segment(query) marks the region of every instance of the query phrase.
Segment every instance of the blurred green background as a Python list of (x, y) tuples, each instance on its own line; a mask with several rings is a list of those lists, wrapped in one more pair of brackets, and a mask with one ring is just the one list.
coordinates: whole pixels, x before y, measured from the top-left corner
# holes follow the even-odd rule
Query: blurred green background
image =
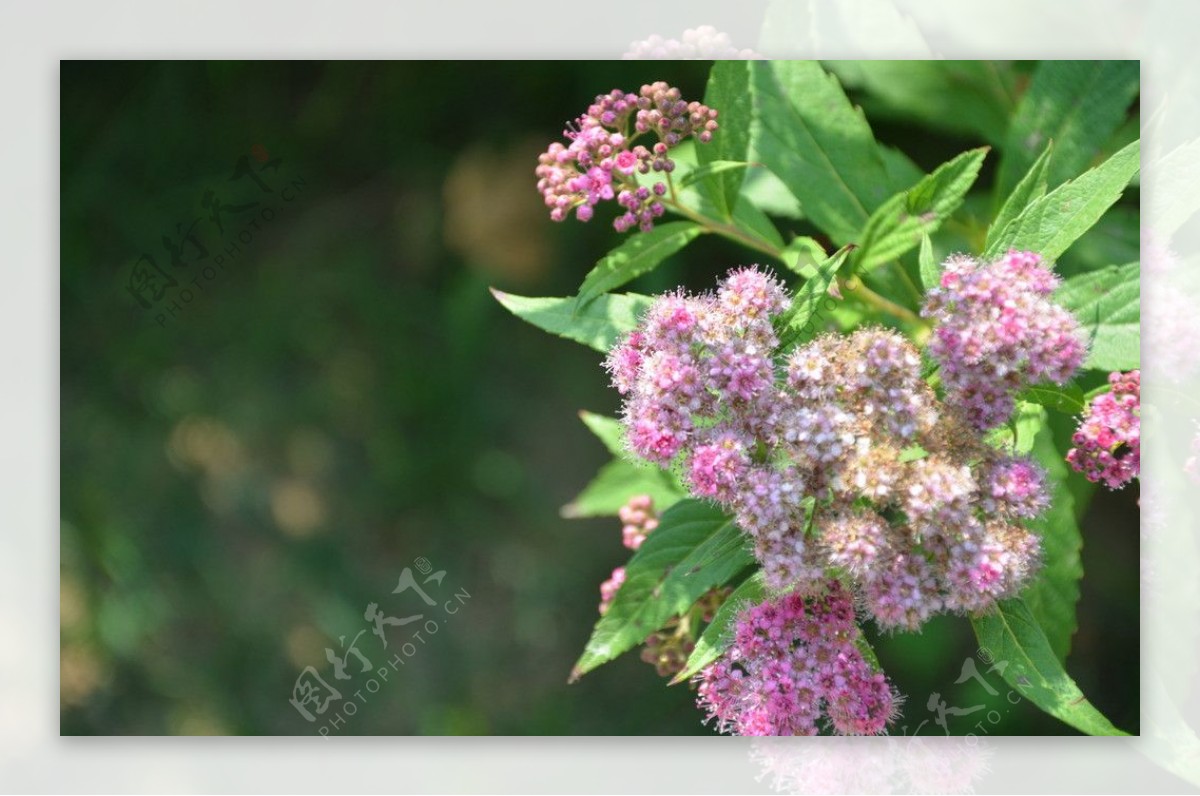
[[(423, 556), (447, 576), (430, 594), (471, 597), (337, 732), (344, 734), (709, 734), (685, 685), (671, 688), (632, 653), (568, 686), (566, 678), (596, 619), (599, 583), (627, 558), (616, 520), (564, 520), (558, 514), (608, 456), (577, 418), (580, 408), (612, 414), (618, 406), (594, 352), (523, 325), (492, 301), (487, 286), (527, 295), (567, 295), (617, 238), (603, 213), (590, 225), (550, 223), (533, 185), (536, 156), (598, 92), (665, 79), (700, 99), (710, 64), (702, 62), (429, 63), (63, 62), (61, 78), (61, 730), (63, 734), (303, 734), (317, 731), (288, 703), (298, 674), (309, 664), (348, 695), (356, 689), (334, 679), (324, 651), (364, 629), (363, 609), (373, 601), (395, 617), (418, 605), (412, 595), (391, 595), (401, 570)], [(1138, 729), (1138, 517), (1135, 493), (1098, 494), (1084, 520), (1083, 598), (1069, 670), (1095, 705), (1124, 729)], [(901, 726), (938, 734), (926, 701), (932, 692), (960, 709), (985, 703), (1003, 714), (990, 734), (1071, 733), (1027, 704), (1011, 705), (975, 682), (955, 683), (976, 646), (968, 622), (948, 616), (930, 623), (921, 634), (875, 638), (883, 667), (909, 697)], [(900, 148), (927, 170), (982, 140), (968, 133), (893, 114), (862, 98), (880, 141)], [(707, 237), (633, 288), (648, 292), (683, 283), (701, 289), (750, 253)], [(131, 267), (143, 253), (179, 283), (146, 311), (129, 291)], [(409, 631), (396, 627), (387, 655), (367, 629), (358, 646), (378, 669)], [(178, 243), (192, 223), (208, 258), (186, 243), (176, 267), (162, 238)], [(1129, 230), (1108, 224), (1078, 245), (1108, 247)], [(1132, 224), (1136, 260), (1136, 190), (1117, 213)], [(954, 734), (969, 733), (982, 712), (948, 721)], [(1003, 65), (1016, 93), (1029, 65)], [(220, 201), (223, 234), (211, 219), (214, 197)], [(980, 187), (994, 179), (995, 157), (986, 164)]]

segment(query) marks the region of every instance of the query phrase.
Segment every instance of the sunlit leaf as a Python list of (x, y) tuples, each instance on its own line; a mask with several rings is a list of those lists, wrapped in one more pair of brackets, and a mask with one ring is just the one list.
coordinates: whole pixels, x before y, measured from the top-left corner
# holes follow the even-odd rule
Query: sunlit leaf
[(790, 270), (807, 279), (817, 274), (817, 267), (826, 260), (828, 256), (821, 244), (813, 238), (805, 236), (801, 236), (792, 240), (784, 250), (783, 260), (786, 267)]
[(1077, 239), (1090, 229), (1119, 198), (1139, 167), (1139, 144), (1135, 142), (1117, 153), (1100, 165), (1061, 185), (1030, 204), (990, 240), (985, 255), (990, 259), (1011, 248), (1039, 252), (1048, 260), (1054, 261)]
[[(706, 162), (692, 170), (676, 184), (677, 189), (686, 188), (705, 181), (716, 181), (718, 177), (731, 171), (742, 170), (752, 166), (747, 162), (717, 160)], [(697, 154), (706, 151), (706, 147), (702, 146), (697, 150)]]
[(790, 309), (779, 318), (778, 322), (781, 347), (789, 347), (800, 341), (812, 336), (815, 331), (814, 317), (820, 312), (822, 305), (829, 297), (829, 290), (854, 247), (848, 244), (816, 267), (816, 271), (796, 292)]
[(1016, 74), (1008, 63), (991, 61), (916, 60), (827, 61), (830, 69), (868, 95), (863, 103), (872, 118), (897, 118), (953, 133), (980, 137), (992, 144), (1001, 144), (1016, 102)]
[(668, 472), (652, 465), (640, 464), (624, 459), (616, 459), (603, 466), (597, 475), (577, 497), (561, 509), (562, 517), (575, 518), (602, 516), (615, 516), (632, 496), (647, 495), (653, 499), (655, 511), (664, 511), (684, 497), (685, 492)]
[(605, 446), (611, 453), (618, 457), (626, 455), (627, 451), (624, 441), (624, 429), (619, 419), (582, 410), (579, 414), (582, 421)]
[(1035, 439), (1044, 426), (1046, 419), (1046, 413), (1043, 407), (1038, 404), (1018, 400), (1009, 422), (990, 431), (985, 438), (989, 444), (1010, 453), (1021, 455), (1028, 454), (1033, 448)]
[(888, 196), (889, 177), (873, 135), (861, 111), (851, 105), (836, 79), (814, 61), (750, 61), (751, 91), (755, 102), (751, 152), (746, 159), (761, 162), (782, 180), (799, 201), (806, 217), (840, 244), (854, 241), (870, 215)]
[(1053, 142), (1048, 142), (1045, 149), (1010, 193), (989, 228), (985, 248), (990, 246), (1002, 231), (1033, 202), (1045, 195), (1047, 188), (1047, 170), (1052, 154)]
[(1077, 628), (1076, 612), (1083, 570), (1080, 555), (1083, 541), (1076, 519), (1074, 496), (1066, 483), (1068, 472), (1063, 453), (1056, 448), (1050, 426), (1043, 426), (1036, 435), (1031, 453), (1046, 472), (1051, 501), (1049, 508), (1028, 525), (1041, 537), (1043, 567), (1021, 595), (1048, 639), (1049, 644), (1060, 661), (1065, 661)]
[(748, 159), (753, 114), (750, 90), (750, 74), (748, 62), (738, 60), (724, 60), (715, 62), (710, 73), (704, 104), (719, 111), (719, 127), (708, 144), (697, 144), (696, 156), (700, 172), (710, 169), (701, 190), (714, 207), (719, 217), (730, 218), (739, 199), (739, 194), (747, 173), (741, 169), (715, 168), (718, 163), (745, 163)]
[(492, 295), (514, 315), (548, 332), (582, 343), (602, 352), (607, 352), (620, 337), (636, 327), (639, 317), (653, 301), (651, 297), (634, 294), (603, 294), (583, 308), (579, 308), (575, 297), (543, 298), (525, 297), (507, 293), (491, 288)]
[(924, 177), (909, 189), (893, 196), (872, 214), (861, 235), (860, 248), (854, 257), (859, 269), (865, 271), (895, 259), (919, 245), (923, 236), (931, 234), (958, 208), (967, 192), (974, 183), (987, 152), (987, 148), (980, 148), (963, 153), (938, 167), (934, 172)]
[(1020, 400), (1039, 405), (1052, 410), (1070, 415), (1077, 415), (1081, 413), (1085, 404), (1083, 392), (1078, 385), (1072, 384), (1060, 386), (1046, 384), (1033, 386), (1025, 389), (1020, 395)]
[(1128, 735), (1118, 729), (1091, 704), (1066, 672), (1027, 605), (1020, 598), (1001, 601), (986, 614), (971, 620), (980, 646), (994, 667), (1014, 689), (1016, 694), (1028, 699), (1044, 711), (1082, 732), (1091, 735)]
[(649, 232), (638, 232), (627, 237), (623, 243), (603, 257), (587, 275), (580, 288), (577, 301), (581, 308), (601, 294), (609, 292), (654, 269), (667, 258), (675, 254), (697, 237), (705, 232), (704, 228), (690, 221), (675, 221), (657, 225)]
[(1110, 371), (1140, 368), (1140, 266), (1137, 262), (1083, 273), (1067, 279), (1055, 294), (1056, 301), (1073, 312), (1083, 327), (1088, 331), (1091, 343), (1085, 367)]
[(918, 256), (919, 260), (919, 272), (923, 289), (927, 291), (936, 288), (940, 285), (940, 268), (934, 257), (930, 236), (926, 234), (922, 238)]

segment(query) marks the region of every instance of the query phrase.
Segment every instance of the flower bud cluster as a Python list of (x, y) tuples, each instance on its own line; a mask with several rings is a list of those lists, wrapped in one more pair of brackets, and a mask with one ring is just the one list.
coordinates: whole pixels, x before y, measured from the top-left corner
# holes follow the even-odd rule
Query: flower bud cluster
[[(637, 176), (674, 171), (675, 165), (668, 152), (689, 136), (706, 144), (718, 128), (716, 111), (698, 102), (682, 100), (679, 90), (661, 82), (642, 86), (638, 93), (615, 90), (598, 98), (564, 135), (568, 143), (554, 142), (539, 158), (537, 187), (554, 221), (564, 221), (572, 211), (580, 222), (592, 219), (597, 203), (615, 199), (624, 212), (614, 220), (614, 228), (622, 232), (636, 227), (647, 232), (666, 209), (660, 200), (668, 188), (661, 180), (640, 186)], [(634, 144), (640, 137), (651, 134), (657, 139), (652, 145)]]
[(654, 510), (652, 498), (648, 495), (638, 495), (630, 498), (626, 504), (619, 509), (618, 516), (623, 524), (622, 533), (622, 539), (624, 546), (632, 550), (637, 550), (645, 539), (648, 534), (658, 527), (658, 517)]
[(599, 612), (602, 616), (606, 614), (614, 599), (617, 592), (624, 583), (626, 574), (625, 567), (618, 567), (612, 571), (610, 578), (602, 583), (600, 587), (601, 601), (599, 608)]
[(708, 623), (712, 621), (715, 614), (733, 590), (727, 587), (711, 589), (702, 596), (684, 617), (672, 618), (663, 628), (647, 637), (641, 656), (642, 660), (655, 666), (658, 675), (664, 677), (672, 677), (685, 669), (687, 661), (695, 648), (696, 620)]

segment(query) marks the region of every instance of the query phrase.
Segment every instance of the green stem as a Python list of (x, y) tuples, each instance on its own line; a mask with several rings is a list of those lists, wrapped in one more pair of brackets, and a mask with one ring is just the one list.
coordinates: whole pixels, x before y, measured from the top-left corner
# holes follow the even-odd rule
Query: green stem
[(664, 204), (677, 213), (696, 223), (709, 231), (722, 236), (772, 257), (781, 262), (784, 260), (784, 251), (748, 235), (736, 226), (724, 223), (703, 215), (683, 205), (679, 201), (671, 174), (667, 172), (666, 177), (669, 193), (669, 199), (665, 199)]
[(767, 243), (751, 237), (735, 226), (716, 221), (680, 204), (673, 197), (663, 202), (673, 211), (696, 223), (709, 231), (758, 251), (782, 262), (784, 258), (783, 251)]
[(884, 297), (867, 287), (860, 277), (854, 275), (848, 279), (839, 277), (839, 285), (869, 306), (883, 313), (888, 314), (922, 328), (928, 328), (928, 323), (912, 311)]
[[(763, 241), (750, 236), (736, 226), (717, 221), (701, 214), (681, 204), (678, 200), (674, 184), (668, 171), (666, 176), (670, 196), (663, 203), (675, 212), (696, 223), (705, 229), (784, 262), (784, 251)], [(884, 313), (889, 314), (915, 325), (921, 329), (927, 329), (929, 324), (910, 310), (876, 293), (864, 284), (861, 279), (855, 276), (853, 286), (850, 280), (839, 278), (839, 284), (847, 287), (864, 303)]]

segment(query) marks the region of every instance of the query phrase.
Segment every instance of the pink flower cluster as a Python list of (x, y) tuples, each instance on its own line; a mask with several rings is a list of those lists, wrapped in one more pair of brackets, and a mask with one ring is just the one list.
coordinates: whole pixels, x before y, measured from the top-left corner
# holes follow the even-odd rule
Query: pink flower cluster
[(822, 593), (807, 598), (795, 593), (745, 609), (735, 623), (733, 643), (723, 657), (698, 674), (698, 704), (717, 722), (719, 730), (740, 735), (815, 735), (825, 722), (835, 733), (843, 735), (873, 735), (882, 733), (897, 713), (899, 699), (882, 673), (876, 672), (861, 654), (852, 595), (833, 580)]
[[(647, 495), (632, 496), (618, 511), (618, 516), (622, 523), (622, 541), (625, 547), (634, 550), (638, 549), (648, 534), (658, 527), (658, 519), (653, 507), (653, 499)], [(610, 578), (600, 585), (601, 600), (599, 611), (601, 615), (606, 613), (617, 592), (625, 580), (625, 567), (619, 567), (613, 571)]]
[(610, 578), (602, 583), (600, 587), (601, 601), (599, 608), (599, 612), (602, 616), (607, 612), (614, 599), (617, 592), (623, 584), (625, 580), (626, 572), (624, 567), (618, 567), (612, 571)]
[(1140, 370), (1134, 370), (1124, 374), (1116, 372), (1109, 374), (1110, 391), (1096, 397), (1085, 410), (1083, 418), (1072, 439), (1074, 447), (1067, 453), (1067, 460), (1075, 470), (1085, 475), (1090, 481), (1104, 483), (1109, 489), (1117, 489), (1137, 478), (1140, 472)]
[(624, 421), (628, 445), (637, 455), (665, 466), (679, 467), (693, 495), (714, 501), (731, 512), (752, 540), (768, 586), (808, 594), (822, 590), (829, 575), (843, 576), (881, 627), (915, 629), (936, 612), (976, 612), (1017, 591), (1038, 563), (1040, 544), (1019, 522), (1041, 513), (1048, 501), (1042, 472), (1032, 461), (993, 450), (957, 407), (943, 405), (922, 378), (920, 354), (903, 336), (880, 329), (864, 329), (847, 336), (826, 334), (782, 358), (772, 322), (790, 303), (780, 283), (752, 267), (731, 272), (712, 295), (665, 294), (648, 309), (638, 328), (612, 350), (606, 362), (618, 390), (625, 396)]
[[(625, 547), (634, 550), (638, 549), (648, 534), (658, 527), (657, 515), (654, 510), (652, 498), (647, 495), (638, 495), (630, 498), (618, 511), (618, 516), (623, 524), (622, 533), (622, 540)], [(625, 567), (620, 567), (613, 570), (610, 578), (600, 585), (601, 600), (599, 611), (601, 615), (606, 613), (617, 592), (625, 580)]]
[(648, 495), (638, 495), (629, 499), (627, 503), (619, 509), (618, 516), (623, 524), (622, 533), (622, 539), (624, 546), (632, 550), (637, 550), (645, 539), (647, 535), (658, 527), (658, 519), (653, 507), (653, 499)]
[[(590, 221), (599, 202), (615, 199), (625, 211), (614, 220), (614, 226), (620, 233), (636, 227), (647, 232), (665, 209), (660, 199), (666, 192), (666, 184), (658, 180), (651, 185), (639, 185), (636, 175), (671, 171), (676, 167), (668, 152), (689, 136), (707, 144), (717, 127), (717, 112), (700, 103), (683, 101), (679, 90), (660, 82), (642, 86), (638, 94), (617, 90), (598, 96), (585, 114), (577, 119), (572, 129), (563, 131), (568, 143), (553, 143), (539, 158), (537, 186), (554, 221), (564, 221), (573, 210), (578, 221)], [(652, 145), (634, 144), (641, 136), (652, 133), (658, 140)]]
[(1028, 385), (1045, 381), (1061, 384), (1070, 379), (1083, 362), (1086, 351), (1078, 324), (1069, 311), (1053, 303), (1050, 297), (1061, 281), (1043, 264), (1041, 256), (1032, 252), (1011, 251), (987, 265), (970, 257), (958, 255), (946, 260), (939, 287), (930, 291), (922, 314), (938, 322), (928, 348), (941, 365), (941, 376), (947, 392), (947, 401), (961, 406), (973, 427), (982, 430), (1001, 424), (1012, 414), (1015, 393)]
[[(752, 268), (731, 272), (716, 295), (691, 297), (678, 293), (662, 296), (649, 308), (639, 327), (611, 351), (605, 363), (619, 392), (626, 396), (625, 417), (628, 441), (636, 454), (663, 465), (670, 463), (687, 443), (701, 445), (695, 471), (697, 493), (711, 497), (727, 487), (730, 478), (737, 478), (744, 451), (738, 448), (739, 442), (761, 418), (763, 405), (773, 397), (774, 379), (773, 350), (778, 344), (770, 319), (788, 307), (789, 300), (783, 286), (771, 276)], [(696, 430), (694, 418), (712, 416), (727, 409), (735, 421), (715, 431)]]

